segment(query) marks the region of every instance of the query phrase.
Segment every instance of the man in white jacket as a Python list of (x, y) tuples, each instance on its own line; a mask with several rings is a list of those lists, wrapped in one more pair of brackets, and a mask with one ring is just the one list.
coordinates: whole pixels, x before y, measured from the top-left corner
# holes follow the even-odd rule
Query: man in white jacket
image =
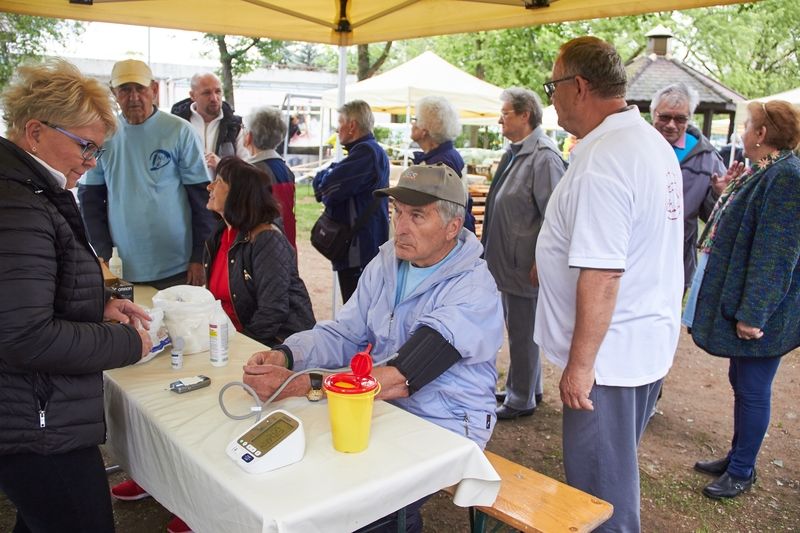
[[(294, 370), (317, 367), (334, 369), (348, 365), (352, 356), (372, 343), (374, 360), (381, 361), (395, 353), (400, 354), (386, 366), (374, 367), (372, 374), (382, 385), (378, 397), (463, 436), (484, 447), (491, 435), (495, 420), (496, 354), (503, 341), (503, 313), (498, 290), (482, 256), (482, 247), (473, 234), (462, 228), (466, 193), (459, 177), (448, 166), (412, 166), (403, 173), (397, 186), (376, 191), (376, 195), (394, 197), (395, 238), (381, 246), (378, 256), (367, 265), (356, 290), (335, 321), (320, 321), (313, 329), (293, 335), (271, 351), (255, 353), (245, 366), (244, 382), (253, 387), (262, 399), (270, 396)], [(307, 395), (313, 402), (320, 379), (312, 374), (293, 380), (278, 398)], [(421, 531), (419, 508), (427, 497), (406, 508), (408, 531)]]

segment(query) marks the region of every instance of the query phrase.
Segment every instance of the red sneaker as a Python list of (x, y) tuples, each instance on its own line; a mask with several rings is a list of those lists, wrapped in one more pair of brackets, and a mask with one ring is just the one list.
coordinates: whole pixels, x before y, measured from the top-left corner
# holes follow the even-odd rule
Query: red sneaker
[(192, 529), (181, 519), (177, 516), (173, 516), (167, 526), (167, 533), (192, 533)]
[(146, 491), (133, 480), (128, 480), (118, 484), (111, 488), (111, 495), (118, 500), (127, 501), (134, 501), (146, 498), (151, 496)]

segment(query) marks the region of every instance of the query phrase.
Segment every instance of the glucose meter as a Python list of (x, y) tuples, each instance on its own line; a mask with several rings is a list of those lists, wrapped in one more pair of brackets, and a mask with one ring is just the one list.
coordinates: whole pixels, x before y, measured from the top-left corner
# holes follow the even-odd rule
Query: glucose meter
[(247, 472), (253, 474), (259, 474), (286, 466), (299, 461), (304, 457), (305, 441), (302, 422), (297, 418), (283, 410), (274, 410), (254, 425), (227, 446), (226, 453), (238, 465)]

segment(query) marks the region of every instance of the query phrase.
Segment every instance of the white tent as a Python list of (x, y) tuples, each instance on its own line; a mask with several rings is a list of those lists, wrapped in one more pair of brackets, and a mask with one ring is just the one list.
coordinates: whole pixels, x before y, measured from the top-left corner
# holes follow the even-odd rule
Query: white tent
[[(462, 122), (466, 124), (488, 125), (497, 124), (501, 104), (499, 97), (503, 89), (475, 77), (459, 69), (432, 52), (427, 51), (397, 67), (374, 77), (346, 86), (347, 100), (362, 99), (369, 103), (373, 111), (396, 114), (413, 114), (416, 102), (424, 96), (433, 95), (446, 97), (459, 110)], [(546, 130), (560, 130), (554, 108), (551, 104), (543, 109), (543, 125)], [(338, 91), (333, 89), (323, 93), (323, 103), (326, 107), (336, 108)]]
[(796, 105), (800, 105), (800, 87), (787, 91), (771, 95), (753, 99), (753, 100), (763, 102), (774, 100), (783, 100), (787, 101)]
[(761, 97), (738, 103), (737, 108), (735, 122), (738, 126), (743, 124), (747, 115), (746, 108), (749, 103), (753, 101), (760, 102), (765, 102), (773, 100), (784, 100), (796, 105), (800, 105), (800, 87), (794, 89), (771, 95)]
[[(430, 51), (427, 51), (407, 62), (386, 72), (346, 87), (347, 100), (362, 99), (369, 103), (373, 111), (397, 114), (413, 113), (414, 106), (421, 97), (434, 95), (446, 97), (460, 112), (463, 121), (469, 123), (471, 119), (497, 119), (501, 105), (499, 99), (501, 88), (479, 79), (457, 68)], [(326, 91), (323, 95), (323, 104), (334, 109), (337, 105), (337, 89)]]

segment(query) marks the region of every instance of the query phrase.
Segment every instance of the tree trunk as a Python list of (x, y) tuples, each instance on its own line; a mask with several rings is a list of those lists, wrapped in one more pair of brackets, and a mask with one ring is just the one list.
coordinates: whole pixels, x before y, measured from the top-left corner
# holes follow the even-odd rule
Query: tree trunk
[(224, 35), (217, 35), (216, 38), (220, 55), (220, 61), (222, 68), (222, 81), (224, 100), (233, 108), (235, 108), (234, 98), (232, 64), (233, 62), (233, 57), (228, 50)]
[[(484, 81), (485, 77), (485, 68), (482, 63), (478, 63), (475, 67), (475, 77)], [(476, 47), (476, 53), (477, 57), (482, 57), (481, 50), (482, 50), (483, 40), (481, 39), (476, 39), (475, 43)]]
[(357, 55), (358, 59), (357, 68), (357, 76), (359, 81), (372, 77), (380, 68), (388, 57), (392, 45), (392, 41), (388, 41), (385, 45), (383, 52), (376, 60), (373, 64), (370, 64), (369, 49), (367, 44), (363, 44), (357, 45)]

